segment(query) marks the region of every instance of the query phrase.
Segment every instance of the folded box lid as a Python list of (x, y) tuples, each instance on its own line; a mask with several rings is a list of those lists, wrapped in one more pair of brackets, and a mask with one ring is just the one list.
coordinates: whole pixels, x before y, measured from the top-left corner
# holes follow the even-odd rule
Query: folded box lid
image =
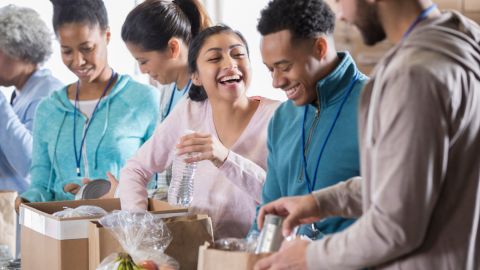
[[(96, 199), (94, 200), (62, 201), (21, 204), (20, 209), (20, 224), (41, 234), (58, 240), (77, 239), (88, 238), (88, 222), (91, 220), (96, 220), (101, 217), (85, 217), (61, 218), (53, 216), (53, 213), (63, 210), (65, 207), (74, 208), (83, 205), (91, 205), (98, 206), (109, 212), (120, 209), (120, 203), (119, 199)], [(165, 217), (169, 217), (186, 215), (189, 209), (185, 208), (181, 208), (172, 206), (165, 202), (149, 199), (149, 211), (156, 214), (159, 214)]]

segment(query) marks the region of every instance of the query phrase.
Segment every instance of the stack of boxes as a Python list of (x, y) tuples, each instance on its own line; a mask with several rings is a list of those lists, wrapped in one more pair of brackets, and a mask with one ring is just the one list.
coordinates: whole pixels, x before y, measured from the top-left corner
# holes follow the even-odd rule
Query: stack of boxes
[[(376, 64), (393, 45), (389, 41), (384, 41), (376, 45), (371, 47), (364, 45), (363, 41), (359, 32), (353, 25), (350, 25), (342, 21), (337, 21), (336, 29), (334, 34), (336, 45), (338, 51), (349, 51), (361, 71), (368, 75)], [(434, 0), (441, 10), (452, 9), (459, 11), (471, 19), (480, 24), (480, 0)], [(330, 5), (334, 11), (339, 10), (334, 0), (326, 0)]]

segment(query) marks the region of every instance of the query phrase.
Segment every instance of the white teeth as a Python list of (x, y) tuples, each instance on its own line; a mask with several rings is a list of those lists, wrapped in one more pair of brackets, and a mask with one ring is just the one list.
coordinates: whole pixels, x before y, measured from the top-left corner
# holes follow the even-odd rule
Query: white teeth
[(286, 92), (287, 97), (291, 97), (296, 93), (299, 88), (299, 86), (294, 86), (296, 87), (293, 87), (287, 90), (285, 90), (285, 94)]
[(240, 80), (240, 76), (238, 75), (234, 75), (230, 76), (226, 76), (222, 78), (220, 82), (223, 82), (221, 83), (231, 80)]
[(87, 69), (85, 70), (78, 70), (78, 73), (82, 74), (86, 74), (89, 70)]

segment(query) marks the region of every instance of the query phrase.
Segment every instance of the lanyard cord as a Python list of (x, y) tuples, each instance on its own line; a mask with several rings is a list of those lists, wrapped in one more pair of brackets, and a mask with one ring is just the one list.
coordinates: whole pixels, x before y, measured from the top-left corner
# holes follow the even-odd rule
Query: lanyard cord
[[(174, 98), (176, 91), (178, 91), (176, 84), (175, 82), (174, 87), (174, 91), (173, 91), (169, 101), (166, 113), (163, 114), (163, 119), (165, 119), (169, 114), (172, 108)], [(192, 82), (190, 79), (184, 89), (179, 90), (182, 91), (183, 91), (182, 96), (186, 94), (188, 91), (192, 83)]]
[(403, 35), (402, 40), (404, 40), (413, 30), (417, 25), (419, 23), (423, 20), (427, 18), (431, 12), (432, 13), (437, 7), (437, 5), (436, 4), (432, 4), (421, 12)]
[(81, 176), (80, 163), (81, 163), (82, 151), (81, 153), (85, 141), (88, 130), (94, 118), (99, 104), (102, 99), (106, 94), (107, 91), (116, 77), (116, 73), (112, 70), (112, 74), (95, 107), (92, 113), (90, 120), (88, 122), (81, 140), (80, 148), (77, 155), (76, 136), (76, 122), (78, 107), (77, 109), (79, 98), (79, 81), (77, 81), (76, 88), (76, 94), (74, 106), (74, 115), (73, 136), (73, 143), (75, 155), (76, 165), (76, 170), (77, 176)]
[(344, 96), (331, 126), (323, 143), (318, 157), (316, 166), (314, 174), (313, 182), (309, 179), (306, 168), (307, 167), (307, 163), (305, 149), (305, 125), (306, 117), (308, 109), (308, 104), (305, 108), (302, 124), (302, 148), (303, 166), (303, 170), (306, 181), (307, 188), (310, 194), (312, 193), (315, 187), (316, 182), (317, 178), (317, 174), (320, 161), (327, 143), (332, 133), (340, 114), (345, 103), (353, 89), (356, 83), (359, 78), (358, 74), (355, 74), (354, 78), (348, 87), (348, 91), (346, 92)]

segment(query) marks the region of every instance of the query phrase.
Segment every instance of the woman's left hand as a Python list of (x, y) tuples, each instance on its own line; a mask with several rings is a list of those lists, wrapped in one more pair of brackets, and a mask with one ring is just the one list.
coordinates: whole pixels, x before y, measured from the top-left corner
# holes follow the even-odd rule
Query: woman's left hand
[(228, 157), (229, 150), (215, 137), (210, 134), (196, 133), (196, 132), (184, 136), (180, 138), (180, 142), (176, 145), (177, 151), (177, 155), (191, 154), (191, 156), (185, 156), (185, 162), (190, 163), (203, 160), (210, 160), (216, 167), (220, 167)]

